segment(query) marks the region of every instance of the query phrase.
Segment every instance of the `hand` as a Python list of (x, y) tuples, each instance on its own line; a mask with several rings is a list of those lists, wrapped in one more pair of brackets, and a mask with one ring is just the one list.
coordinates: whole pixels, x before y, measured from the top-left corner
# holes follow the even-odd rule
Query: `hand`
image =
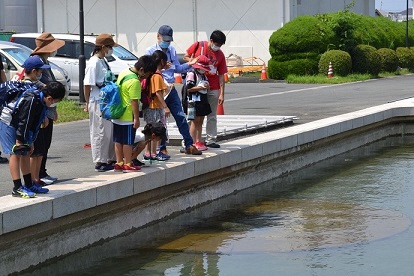
[(83, 110), (85, 111), (83, 112), (88, 112), (88, 103), (86, 103)]
[(165, 116), (166, 118), (170, 117), (171, 113), (168, 107), (167, 106), (164, 110), (165, 112)]
[(218, 100), (218, 104), (221, 105), (224, 103), (224, 95), (222, 94), (220, 94)]
[(167, 65), (163, 68), (165, 69), (169, 69), (172, 65), (173, 64), (169, 61), (165, 64)]
[(139, 118), (135, 118), (134, 116), (134, 120), (133, 127), (136, 129), (138, 129), (140, 125), (140, 121)]
[(191, 65), (189, 66), (193, 65), (198, 62), (199, 57), (194, 58), (192, 54), (191, 59), (188, 63), (188, 65)]

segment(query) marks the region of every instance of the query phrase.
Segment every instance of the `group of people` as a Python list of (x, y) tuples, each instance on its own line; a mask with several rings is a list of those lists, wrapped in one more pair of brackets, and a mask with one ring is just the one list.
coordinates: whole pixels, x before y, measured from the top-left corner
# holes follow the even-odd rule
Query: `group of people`
[[(173, 40), (173, 29), (167, 25), (163, 25), (158, 30), (156, 43), (146, 49), (146, 53), (138, 59), (133, 68), (128, 68), (120, 73), (116, 82), (119, 86), (122, 103), (126, 108), (124, 114), (118, 119), (108, 120), (101, 117), (99, 102), (99, 89), (108, 82), (116, 80), (104, 56), (111, 56), (114, 47), (118, 46), (110, 34), (101, 34), (97, 36), (94, 51), (86, 66), (84, 82), (84, 93), (86, 102), (85, 111), (89, 113), (90, 138), (91, 142), (92, 156), (96, 171), (103, 172), (111, 170), (127, 172), (139, 171), (144, 163), (138, 160), (137, 156), (142, 150), (144, 160), (168, 161), (171, 157), (167, 149), (168, 135), (162, 131), (162, 135), (154, 135), (155, 139), (146, 139), (142, 145), (141, 133), (137, 130), (140, 126), (140, 106), (142, 105), (142, 116), (147, 126), (157, 126), (157, 129), (166, 129), (166, 119), (172, 115), (183, 138), (183, 146), (180, 152), (191, 155), (201, 155), (204, 150), (221, 147), (217, 142), (217, 106), (224, 103), (224, 90), (225, 86), (224, 75), (227, 71), (225, 57), (220, 48), (226, 41), (226, 36), (222, 31), (216, 30), (211, 34), (209, 41), (194, 42), (188, 49), (184, 57), (186, 63), (180, 64), (174, 46), (170, 44)], [(191, 121), (187, 120), (178, 92), (174, 84), (175, 80), (175, 73), (187, 73), (185, 83), (189, 96), (189, 101), (194, 102), (195, 116)], [(207, 116), (206, 139), (202, 142), (202, 124)]]
[[(49, 191), (45, 186), (58, 180), (48, 175), (46, 168), (47, 155), (52, 141), (53, 123), (57, 119), (56, 104), (65, 97), (65, 88), (61, 83), (56, 81), (47, 59), (55, 55), (58, 49), (64, 45), (64, 41), (57, 40), (49, 33), (44, 33), (36, 39), (36, 47), (29, 58), (24, 61), (23, 68), (24, 72), (23, 77), (20, 81), (24, 91), (1, 108), (0, 121), (0, 140), (3, 152), (11, 156), (8, 161), (13, 184), (12, 195), (24, 198), (31, 198)], [(16, 84), (8, 82), (2, 77), (3, 85), (12, 90)]]
[[(211, 34), (209, 41), (195, 42), (188, 48), (184, 58), (186, 63), (180, 64), (174, 46), (170, 44), (173, 40), (173, 31), (170, 26), (164, 25), (159, 28), (156, 44), (146, 49), (146, 53), (138, 59), (133, 68), (123, 70), (116, 79), (105, 59), (113, 54), (113, 48), (118, 46), (110, 34), (101, 34), (97, 36), (94, 50), (85, 70), (84, 86), (85, 106), (84, 111), (89, 113), (89, 121), (92, 156), (96, 171), (103, 172), (111, 170), (126, 172), (139, 171), (144, 164), (137, 157), (142, 153), (145, 160), (167, 161), (171, 158), (166, 147), (168, 140), (166, 120), (171, 114), (183, 138), (183, 146), (180, 152), (190, 155), (201, 155), (204, 150), (221, 147), (217, 142), (217, 106), (224, 103), (224, 75), (227, 71), (225, 57), (220, 48), (227, 40), (223, 32), (216, 30)], [(44, 33), (36, 39), (36, 48), (24, 63), (24, 77), (21, 81), (28, 85), (27, 90), (0, 110), (0, 141), (3, 153), (10, 155), (9, 159), (0, 156), (0, 163), (9, 163), (10, 172), (13, 182), (12, 196), (31, 198), (50, 191), (44, 187), (58, 180), (48, 175), (46, 168), (47, 155), (52, 141), (53, 123), (58, 117), (55, 105), (65, 97), (65, 87), (55, 79), (48, 61), (66, 42), (54, 38), (50, 33)], [(116, 81), (125, 110), (121, 117), (112, 120), (102, 119), (99, 102), (100, 89), (111, 81)], [(188, 100), (194, 103), (195, 116), (188, 121), (175, 86), (175, 73), (187, 73), (186, 84), (188, 95)], [(2, 62), (0, 62), (0, 83), (7, 83)], [(207, 116), (206, 139), (202, 142), (202, 124)], [(146, 125), (140, 129), (140, 114)]]

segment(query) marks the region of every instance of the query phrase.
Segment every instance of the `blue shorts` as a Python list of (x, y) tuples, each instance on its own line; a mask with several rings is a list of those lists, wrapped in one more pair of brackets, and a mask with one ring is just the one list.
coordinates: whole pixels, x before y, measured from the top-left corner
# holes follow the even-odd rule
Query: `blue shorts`
[[(0, 120), (0, 141), (3, 151), (4, 154), (10, 154), (8, 155), (14, 154), (21, 155), (25, 155), (29, 154), (26, 152), (14, 153), (13, 154), (12, 149), (16, 142), (16, 129), (12, 126), (7, 124)], [(33, 143), (33, 141), (22, 141), (23, 143), (28, 144), (31, 146)]]
[(131, 147), (134, 143), (135, 138), (136, 130), (131, 124), (129, 125), (121, 125), (114, 123), (113, 126), (114, 126), (113, 131), (113, 142), (125, 145), (131, 145)]

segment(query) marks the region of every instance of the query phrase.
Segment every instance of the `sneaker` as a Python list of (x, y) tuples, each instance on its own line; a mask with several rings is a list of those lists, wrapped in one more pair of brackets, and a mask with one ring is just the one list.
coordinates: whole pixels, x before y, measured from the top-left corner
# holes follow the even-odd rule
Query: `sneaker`
[(123, 167), (123, 171), (124, 173), (133, 172), (137, 172), (141, 170), (142, 169), (138, 166), (134, 166), (133, 164), (124, 164)]
[(180, 153), (185, 153), (186, 151), (185, 147), (181, 147), (180, 149)]
[(49, 189), (45, 188), (44, 188), (40, 186), (36, 183), (32, 183), (34, 184), (29, 188), (27, 189), (34, 193), (39, 194), (45, 194), (49, 192)]
[(208, 147), (213, 148), (220, 148), (220, 145), (216, 143), (212, 142), (213, 143), (208, 143), (204, 144)]
[(199, 142), (197, 142), (193, 145), (200, 151), (204, 151), (208, 149), (204, 144), (205, 143)]
[(187, 147), (185, 151), (185, 154), (192, 155), (201, 155), (202, 153), (201, 151), (197, 149), (194, 145), (190, 145), (192, 146)]
[(161, 151), (157, 154), (156, 159), (159, 161), (166, 161), (170, 159), (170, 156), (166, 154)]
[(47, 183), (41, 180), (38, 181), (32, 183), (35, 183), (39, 186), (41, 187), (46, 186), (49, 184), (45, 184)]
[(115, 163), (113, 167), (114, 171), (117, 172), (123, 172), (123, 163)]
[(137, 159), (133, 159), (132, 162), (133, 165), (136, 166), (142, 167), (145, 166), (145, 163), (140, 161)]
[(109, 171), (114, 169), (115, 168), (111, 165), (106, 163), (101, 163), (103, 164), (97, 165), (95, 167), (95, 171), (100, 172), (104, 172)]
[(157, 160), (157, 157), (154, 153), (150, 158), (150, 155), (148, 154), (144, 154), (143, 156), (144, 160)]
[(58, 180), (58, 178), (52, 177), (48, 175), (46, 176), (42, 178), (41, 177), (41, 181), (42, 181), (47, 185), (53, 184), (54, 182)]
[(12, 191), (12, 196), (24, 198), (34, 198), (36, 195), (37, 194), (27, 189), (26, 187), (22, 186), (16, 190), (14, 188)]
[(4, 157), (1, 157), (0, 155), (0, 163), (8, 163), (8, 159)]

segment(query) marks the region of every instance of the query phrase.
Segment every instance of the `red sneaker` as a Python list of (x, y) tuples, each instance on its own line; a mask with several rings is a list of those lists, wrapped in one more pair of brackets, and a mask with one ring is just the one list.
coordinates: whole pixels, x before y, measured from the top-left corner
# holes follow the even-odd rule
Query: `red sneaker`
[(121, 163), (115, 163), (114, 166), (114, 171), (117, 172), (123, 172), (123, 164)]
[(204, 151), (208, 149), (204, 144), (205, 143), (199, 142), (197, 142), (194, 144), (196, 148), (200, 151)]
[(124, 164), (123, 167), (123, 171), (124, 173), (133, 172), (137, 172), (141, 170), (141, 167), (132, 165), (133, 164)]

